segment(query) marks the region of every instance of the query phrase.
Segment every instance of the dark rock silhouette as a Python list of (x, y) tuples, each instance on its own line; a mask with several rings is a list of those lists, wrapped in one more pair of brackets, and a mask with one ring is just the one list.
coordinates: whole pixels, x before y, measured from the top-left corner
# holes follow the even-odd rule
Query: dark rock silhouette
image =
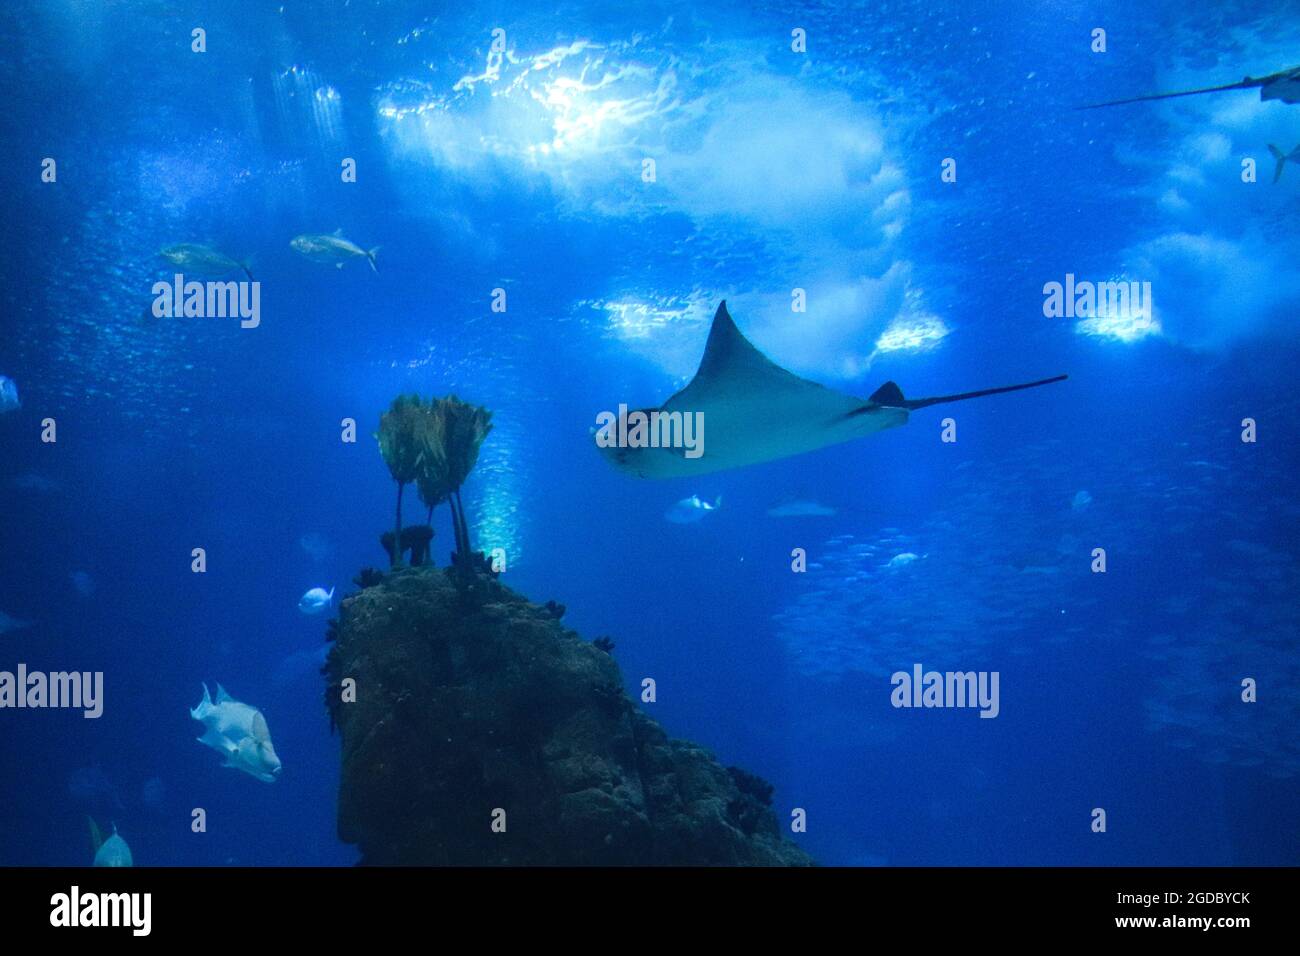
[(409, 551), (411, 556), (410, 565), (417, 566), (431, 562), (430, 547), (434, 532), (430, 525), (403, 525), (401, 532), (401, 555), (393, 555), (393, 532), (387, 531), (381, 535), (380, 543), (392, 562), (398, 562), (401, 556)]
[[(772, 787), (749, 773), (720, 765), (705, 749), (670, 737), (627, 697), (615, 659), (559, 623), (558, 607), (532, 604), (489, 575), (465, 576), (427, 566), (399, 570), (342, 602), (336, 638), (326, 665), (326, 705), (343, 738), (338, 824), (341, 839), (359, 846), (365, 865), (625, 865), (808, 865), (813, 861), (785, 838), (769, 805)], [(342, 681), (355, 680), (355, 702), (342, 702)], [(495, 812), (504, 810), (505, 832), (493, 832)]]
[[(352, 582), (362, 589), (374, 586), (382, 582), (385, 574), (377, 569), (367, 567), (362, 569), (354, 578)], [(384, 543), (385, 550), (390, 552), (391, 559), (391, 536)]]

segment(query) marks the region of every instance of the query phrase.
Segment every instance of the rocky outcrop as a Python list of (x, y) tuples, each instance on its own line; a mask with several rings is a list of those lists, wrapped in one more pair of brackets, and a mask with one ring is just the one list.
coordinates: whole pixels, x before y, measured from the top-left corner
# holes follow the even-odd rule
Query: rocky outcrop
[[(805, 865), (813, 861), (784, 837), (769, 806), (771, 787), (749, 773), (723, 767), (703, 747), (670, 738), (628, 698), (614, 657), (561, 625), (562, 606), (532, 604), (487, 574), (464, 575), (427, 566), (398, 570), (343, 601), (326, 669), (328, 710), (343, 739), (338, 815), (339, 837), (360, 847), (363, 864), (478, 865), (550, 864)], [(343, 702), (344, 679), (355, 680), (355, 702)]]

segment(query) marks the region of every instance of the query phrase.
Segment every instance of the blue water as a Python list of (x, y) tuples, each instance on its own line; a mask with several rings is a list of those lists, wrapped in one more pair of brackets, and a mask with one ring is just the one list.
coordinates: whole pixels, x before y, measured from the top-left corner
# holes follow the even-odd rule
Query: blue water
[[(0, 13), (4, 202), (0, 372), (16, 381), (23, 407), (0, 418), (0, 611), (25, 626), (0, 632), (0, 669), (104, 671), (107, 702), (98, 721), (74, 711), (0, 711), (0, 864), (89, 864), (85, 816), (117, 825), (140, 865), (349, 865), (358, 855), (334, 834), (339, 749), (322, 708), (324, 618), (300, 615), (296, 600), (314, 585), (347, 594), (392, 521), (393, 487), (370, 434), (397, 393), (456, 394), (492, 409), (495, 425), (464, 495), (477, 545), (506, 549), (510, 587), (568, 605), (567, 623), (588, 638), (609, 634), (631, 693), (653, 676), (659, 699), (643, 706), (670, 731), (774, 782), (777, 817), (805, 808), (809, 829), (791, 836), (825, 864), (1295, 864), (1300, 858), (1296, 375), (1300, 167), (1275, 183), (1267, 145), (1300, 143), (1300, 109), (1241, 91), (1078, 113), (1080, 103), (1229, 82), (1300, 62), (1300, 24), (1287, 4), (866, 3), (432, 4), (426, 2), (8, 2)], [(606, 465), (588, 435), (600, 410), (656, 405), (691, 378), (719, 299), (745, 334), (783, 367), (858, 396), (894, 379), (909, 396), (944, 394), (1069, 373), (1066, 384), (915, 413), (909, 426), (800, 457), (684, 481), (636, 482)], [(151, 285), (174, 274), (157, 252), (174, 242), (203, 242), (250, 262), (261, 289), (261, 325), (245, 330), (232, 318), (150, 318)], [(188, 716), (206, 680), (263, 710), (285, 771), (271, 785), (222, 767)], [(1152, 282), (1153, 314), (1093, 322), (1043, 316), (1043, 285), (1067, 275)], [(1000, 713), (891, 707), (890, 674), (924, 668), (1000, 673)], [(298, 256), (289, 239), (338, 229), (378, 257), (335, 269)], [(692, 525), (664, 521), (672, 503), (695, 494), (724, 506)], [(793, 499), (819, 503), (834, 515), (776, 518), (766, 512)], [(434, 554), (445, 564), (452, 533), (441, 508)], [(1089, 571), (1094, 547), (1107, 549), (1107, 573)], [(194, 547), (207, 549), (207, 573), (190, 572)], [(359, 422), (355, 445), (339, 440), (345, 417)], [(1093, 27), (1106, 28), (1107, 52), (1089, 50)], [(190, 832), (193, 808), (207, 810), (207, 833)], [(1241, 702), (1242, 679), (1257, 681), (1258, 703)], [(356, 160), (356, 183), (340, 181), (343, 157)], [(1242, 182), (1242, 159), (1258, 163), (1258, 183)], [(191, 52), (192, 28), (206, 30), (206, 53)], [(808, 571), (791, 572), (795, 547), (807, 549)], [(57, 421), (57, 442), (40, 442), (44, 418)], [(57, 181), (41, 182), (43, 158), (57, 160)], [(1106, 809), (1106, 833), (1091, 832), (1093, 808)]]

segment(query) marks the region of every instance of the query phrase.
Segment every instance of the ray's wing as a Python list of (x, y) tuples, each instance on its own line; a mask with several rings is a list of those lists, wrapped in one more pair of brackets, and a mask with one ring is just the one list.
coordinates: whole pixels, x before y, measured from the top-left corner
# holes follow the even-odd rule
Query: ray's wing
[(804, 379), (782, 368), (765, 356), (741, 334), (728, 312), (724, 299), (715, 314), (701, 363), (692, 381), (663, 404), (663, 411), (702, 411), (707, 425), (710, 415), (722, 419), (731, 418), (730, 412), (750, 411), (755, 406), (804, 411), (815, 408), (829, 418), (845, 414), (862, 405), (862, 400)]
[[(698, 413), (704, 450), (701, 459), (690, 464), (689, 473), (698, 474), (759, 463), (811, 451), (867, 433), (875, 420), (851, 420), (848, 415), (863, 404), (863, 400), (806, 380), (778, 366), (759, 351), (738, 331), (723, 302), (716, 312), (699, 369), (690, 383), (666, 401), (659, 410), (688, 417)], [(890, 408), (880, 418), (879, 427), (905, 422), (907, 412)], [(670, 448), (669, 453), (678, 458), (685, 454), (680, 448)], [(658, 477), (673, 477), (672, 469)]]

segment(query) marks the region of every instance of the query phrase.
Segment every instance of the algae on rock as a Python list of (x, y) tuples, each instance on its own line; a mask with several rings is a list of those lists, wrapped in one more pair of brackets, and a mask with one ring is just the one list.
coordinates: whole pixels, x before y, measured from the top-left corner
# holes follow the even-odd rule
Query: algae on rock
[[(468, 580), (429, 566), (398, 570), (342, 602), (340, 624), (326, 665), (328, 709), (343, 738), (338, 819), (340, 838), (359, 846), (366, 864), (485, 865), (539, 864), (808, 865), (812, 859), (784, 837), (767, 801), (771, 789), (750, 774), (724, 767), (700, 746), (670, 738), (628, 698), (614, 657), (563, 626), (552, 608), (534, 605), (485, 573)], [(355, 680), (355, 701), (343, 703), (339, 687), (346, 677)], [(505, 832), (494, 832), (492, 820), (504, 811)]]

